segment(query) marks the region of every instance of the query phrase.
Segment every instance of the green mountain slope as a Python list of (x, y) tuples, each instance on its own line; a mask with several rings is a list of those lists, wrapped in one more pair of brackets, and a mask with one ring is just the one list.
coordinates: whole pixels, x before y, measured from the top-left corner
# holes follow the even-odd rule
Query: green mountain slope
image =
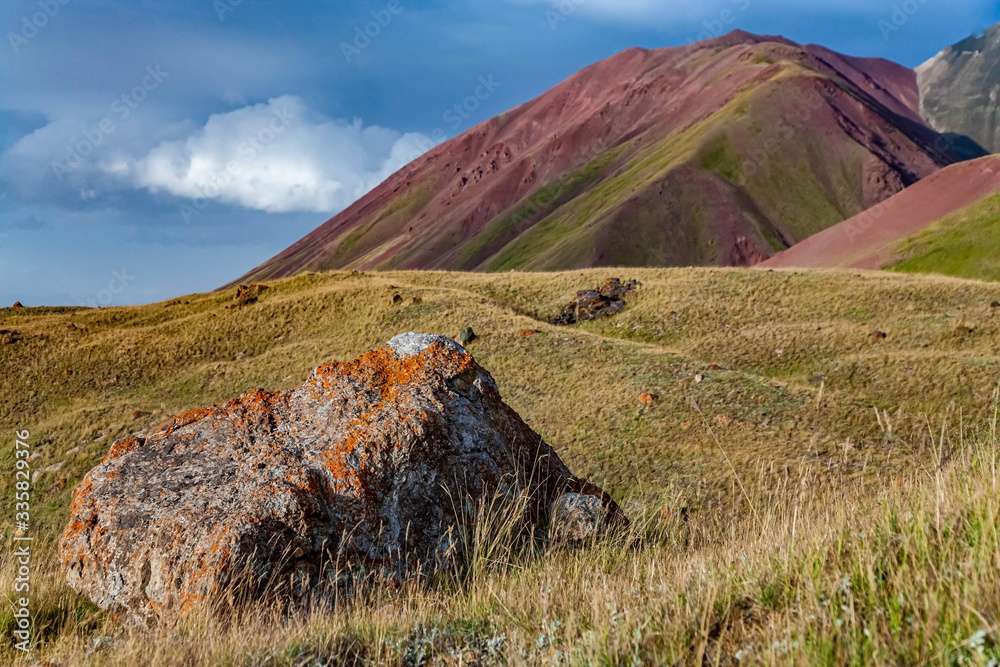
[(896, 271), (914, 273), (934, 273), (970, 279), (1000, 281), (1000, 194), (995, 194), (935, 223), (922, 232), (901, 242), (897, 252), (903, 259), (889, 268)]

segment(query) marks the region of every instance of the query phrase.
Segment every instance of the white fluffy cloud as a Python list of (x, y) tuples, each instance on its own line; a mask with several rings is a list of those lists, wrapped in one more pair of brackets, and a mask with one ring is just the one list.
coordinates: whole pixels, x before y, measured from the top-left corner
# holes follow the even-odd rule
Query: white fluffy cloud
[(332, 214), (346, 207), (434, 144), (420, 133), (403, 134), (380, 126), (364, 126), (358, 118), (351, 122), (334, 120), (311, 111), (298, 96), (284, 96), (262, 103), (209, 117), (205, 125), (184, 138), (162, 142), (139, 159), (124, 159), (104, 166), (106, 170), (154, 193), (161, 191), (196, 201), (212, 200), (274, 213), (299, 211)]

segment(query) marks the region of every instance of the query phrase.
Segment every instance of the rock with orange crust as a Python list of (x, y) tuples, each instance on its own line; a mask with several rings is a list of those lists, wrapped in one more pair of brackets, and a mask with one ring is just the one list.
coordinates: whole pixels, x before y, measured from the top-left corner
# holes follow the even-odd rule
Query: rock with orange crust
[(353, 361), (320, 366), (299, 388), (273, 393), (259, 390), (211, 408), (195, 410), (162, 423), (147, 436), (117, 440), (101, 464), (89, 472), (73, 497), (69, 523), (58, 545), (62, 571), (74, 589), (128, 625), (148, 626), (209, 604), (220, 611), (233, 601), (276, 598), (293, 601), (343, 589), (362, 576), (373, 575), (395, 581), (455, 566), (465, 556), (463, 539), (482, 504), (522, 493), (527, 502), (512, 505), (524, 530), (536, 527), (542, 535), (556, 502), (566, 494), (587, 494), (607, 526), (628, 523), (619, 507), (600, 489), (574, 477), (555, 453), (501, 398), (494, 380), (465, 349), (447, 337), (407, 333)]

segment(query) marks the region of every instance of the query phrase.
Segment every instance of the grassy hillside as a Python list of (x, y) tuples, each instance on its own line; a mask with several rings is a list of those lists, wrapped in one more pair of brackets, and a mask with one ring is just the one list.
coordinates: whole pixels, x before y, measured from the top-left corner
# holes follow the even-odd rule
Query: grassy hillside
[(906, 240), (899, 246), (898, 253), (903, 259), (891, 267), (895, 271), (915, 273), (934, 273), (972, 279), (1000, 281), (1000, 193), (983, 200), (936, 223), (919, 234)]
[[(228, 294), (204, 294), (136, 308), (1, 310), (0, 329), (17, 332), (11, 344), (1, 345), (0, 426), (9, 442), (0, 452), (0, 509), (5, 543), (0, 560), (0, 591), (12, 598), (13, 431), (29, 430), (32, 449), (34, 563), (32, 605), (43, 656), (62, 664), (197, 664), (300, 664), (337, 650), (343, 662), (471, 664), (559, 662), (625, 664), (746, 658), (768, 662), (945, 662), (997, 652), (999, 609), (995, 413), (1000, 364), (1000, 286), (935, 277), (843, 272), (777, 272), (702, 269), (568, 272), (556, 274), (354, 273), (311, 274), (273, 283), (257, 303), (237, 308)], [(574, 471), (603, 485), (640, 521), (627, 543), (531, 556), (486, 554), (467, 577), (407, 590), (372, 589), (370, 602), (286, 619), (260, 609), (230, 627), (199, 619), (153, 638), (123, 630), (69, 590), (57, 573), (55, 550), (73, 488), (119, 436), (150, 429), (167, 417), (260, 387), (272, 390), (296, 386), (320, 363), (354, 357), (405, 330), (456, 333), (469, 324), (482, 336), (470, 350), (494, 376), (506, 400), (555, 447)], [(576, 292), (616, 274), (644, 284), (620, 317), (567, 328), (546, 324)], [(421, 298), (415, 305), (390, 304), (396, 294)], [(4, 642), (0, 661), (23, 660)], [(637, 400), (646, 391), (657, 397), (648, 407)]]

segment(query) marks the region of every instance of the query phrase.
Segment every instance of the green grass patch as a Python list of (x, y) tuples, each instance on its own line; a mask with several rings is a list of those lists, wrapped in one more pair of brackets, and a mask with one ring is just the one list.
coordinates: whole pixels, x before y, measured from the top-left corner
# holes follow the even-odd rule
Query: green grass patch
[(978, 280), (1000, 281), (1000, 194), (995, 194), (939, 221), (918, 234), (901, 242), (897, 251), (904, 259), (888, 267), (894, 271), (908, 273), (932, 273)]

